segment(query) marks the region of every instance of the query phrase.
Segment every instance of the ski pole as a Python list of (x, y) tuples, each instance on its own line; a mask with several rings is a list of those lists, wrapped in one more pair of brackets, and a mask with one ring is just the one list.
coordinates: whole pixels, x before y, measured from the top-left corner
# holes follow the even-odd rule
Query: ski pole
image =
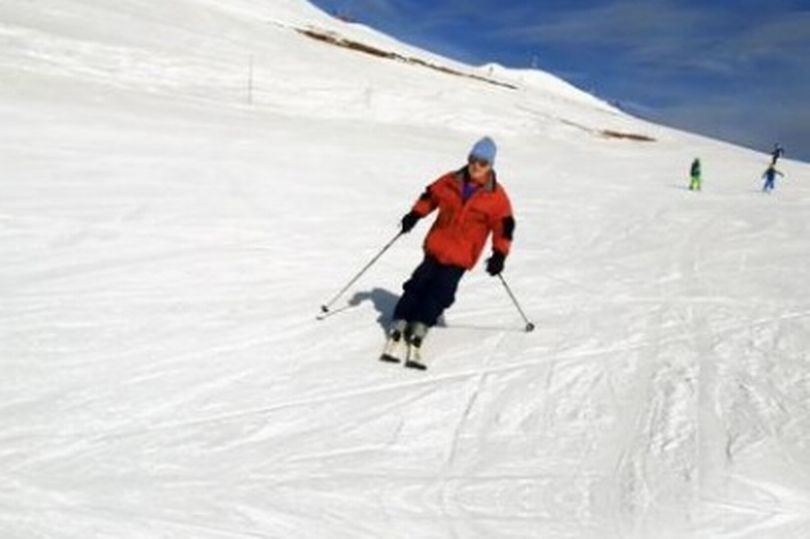
[(505, 288), (513, 303), (523, 318), (526, 323), (525, 330), (526, 332), (530, 332), (534, 330), (535, 326), (527, 317), (524, 312), (521, 308), (516, 298), (502, 275), (499, 272), (498, 276), (501, 282)]
[(385, 253), (394, 243), (397, 240), (404, 234), (400, 231), (363, 267), (361, 271), (354, 276), (329, 302), (321, 306), (321, 310), (323, 313), (327, 313), (334, 302), (338, 299)]

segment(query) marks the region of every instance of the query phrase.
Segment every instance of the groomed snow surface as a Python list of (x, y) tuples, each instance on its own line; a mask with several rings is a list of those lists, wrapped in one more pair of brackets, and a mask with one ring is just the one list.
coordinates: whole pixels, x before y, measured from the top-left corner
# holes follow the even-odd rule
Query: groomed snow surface
[[(806, 538), (810, 532), (810, 166), (785, 159), (773, 194), (759, 192), (768, 156), (633, 119), (543, 73), (465, 66), (404, 45), (364, 27), (334, 21), (301, 0), (175, 0), (40, 0), (0, 4), (0, 538), (529, 538)], [(504, 276), (538, 329), (529, 334), (502, 286), (479, 266), (465, 276), (455, 304), (424, 345), (430, 369), (421, 373), (376, 361), (400, 286), (420, 259), (426, 222), (404, 237), (334, 306), (337, 314), (317, 322), (318, 310), (397, 232), (399, 219), (428, 182), (463, 163), (470, 144), (488, 133), (500, 146), (496, 168), (513, 201), (518, 227)], [(513, 85), (513, 89), (326, 44), (295, 30), (310, 28)], [(692, 158), (703, 161), (704, 191), (686, 191)], [(650, 136), (655, 143), (603, 136), (603, 130)]]

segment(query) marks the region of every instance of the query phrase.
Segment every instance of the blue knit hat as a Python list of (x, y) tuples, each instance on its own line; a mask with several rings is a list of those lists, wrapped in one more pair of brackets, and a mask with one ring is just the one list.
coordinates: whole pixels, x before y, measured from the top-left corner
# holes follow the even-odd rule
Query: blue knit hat
[(496, 157), (497, 148), (493, 140), (489, 137), (483, 137), (473, 146), (469, 154), (469, 158), (475, 158), (488, 161), (492, 165), (494, 165), (495, 155)]

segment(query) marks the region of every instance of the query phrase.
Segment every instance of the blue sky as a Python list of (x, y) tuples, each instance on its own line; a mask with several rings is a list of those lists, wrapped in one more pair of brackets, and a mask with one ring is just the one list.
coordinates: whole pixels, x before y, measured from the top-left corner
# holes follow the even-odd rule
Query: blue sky
[(810, 162), (810, 0), (442, 0), (309, 0), (325, 11), (344, 14), (404, 41), (471, 64), (494, 61), (508, 66), (529, 67), (534, 60), (539, 68), (558, 75), (576, 85), (647, 119), (768, 151), (778, 141), (787, 149), (787, 157)]

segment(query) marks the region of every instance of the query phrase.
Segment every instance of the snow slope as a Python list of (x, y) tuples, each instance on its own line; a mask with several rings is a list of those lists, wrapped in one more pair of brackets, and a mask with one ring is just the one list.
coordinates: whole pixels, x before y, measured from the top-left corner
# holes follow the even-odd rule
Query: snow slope
[[(810, 533), (810, 298), (808, 227), (810, 166), (792, 161), (780, 163), (786, 177), (771, 196), (758, 192), (767, 156), (633, 119), (545, 74), (461, 65), (323, 15), (303, 1), (192, 0), (158, 1), (40, 0), (0, 4), (0, 532), (2, 538), (437, 537), (807, 537)], [(457, 302), (425, 345), (431, 368), (424, 374), (377, 362), (386, 322), (403, 281), (418, 262), (425, 222), (403, 239), (335, 306), (353, 305), (324, 321), (314, 320), (319, 308), (397, 231), (398, 220), (429, 180), (462, 164), (469, 146), (485, 132), (500, 144), (497, 168), (514, 204), (519, 227), (505, 276), (539, 329), (529, 334), (502, 288), (478, 267), (463, 280)], [(295, 28), (314, 28), (429, 63), (511, 84), (515, 89), (341, 48), (303, 36)], [(686, 191), (688, 166), (696, 155), (703, 160), (705, 184), (700, 194)], [(654, 137), (651, 143), (601, 135), (604, 130)]]

